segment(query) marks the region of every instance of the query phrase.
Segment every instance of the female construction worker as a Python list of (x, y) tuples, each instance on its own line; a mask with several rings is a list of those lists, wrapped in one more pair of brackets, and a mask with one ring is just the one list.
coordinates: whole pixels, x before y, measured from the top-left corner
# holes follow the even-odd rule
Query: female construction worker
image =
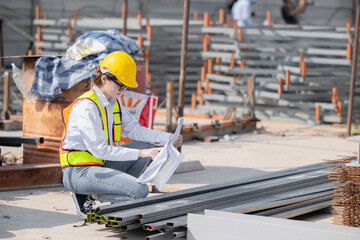
[[(133, 88), (139, 87), (136, 81), (136, 65), (133, 59), (125, 52), (115, 51), (106, 56), (99, 64), (93, 88), (79, 97), (69, 106), (63, 110), (63, 117), (65, 125), (65, 129), (60, 151), (60, 160), (63, 172), (63, 184), (71, 193), (78, 215), (84, 219), (87, 213), (92, 207), (95, 195), (100, 202), (109, 202), (113, 203), (128, 200), (147, 197), (148, 189), (147, 184), (140, 184), (135, 181), (149, 164), (150, 160), (156, 157), (161, 148), (151, 148), (150, 143), (157, 146), (163, 146), (170, 137), (170, 133), (153, 130), (140, 126), (136, 119), (128, 112), (121, 109), (117, 99), (128, 87)], [(130, 138), (134, 140), (117, 147), (121, 136)], [(178, 147), (183, 143), (181, 135), (173, 146)]]

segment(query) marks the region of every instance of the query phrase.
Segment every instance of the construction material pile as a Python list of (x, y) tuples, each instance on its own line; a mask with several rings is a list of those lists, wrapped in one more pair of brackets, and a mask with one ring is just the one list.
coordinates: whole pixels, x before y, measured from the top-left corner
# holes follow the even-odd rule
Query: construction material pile
[[(111, 29), (122, 29), (124, 24), (123, 19), (114, 17), (110, 18), (92, 18), (79, 16), (79, 10), (75, 10), (74, 14), (68, 18), (54, 19), (49, 18), (44, 14), (43, 18), (41, 18), (39, 5), (36, 8), (36, 15), (33, 23), (37, 29), (35, 37), (35, 54), (38, 55), (65, 56), (68, 49), (76, 40), (80, 36), (95, 30), (94, 34)], [(143, 18), (141, 10), (140, 10), (135, 17), (132, 13), (127, 20), (126, 37), (133, 39), (142, 51), (135, 57), (139, 61), (145, 61), (148, 66), (149, 62), (149, 49), (151, 42), (152, 31), (148, 19)], [(149, 73), (149, 69), (147, 66), (146, 71), (146, 80), (150, 81), (151, 77)]]
[(331, 206), (332, 190), (331, 183), (328, 179), (328, 169), (320, 163), (308, 166), (273, 173), (263, 176), (222, 184), (204, 186), (146, 198), (98, 207), (88, 215), (87, 222), (97, 222), (112, 230), (116, 229), (120, 232), (125, 232), (134, 229), (142, 229), (159, 233), (150, 233), (147, 239), (154, 239), (159, 236), (178, 236), (186, 234), (187, 214), (192, 213), (203, 214), (205, 209), (213, 209), (231, 212), (245, 213), (282, 218), (290, 218)]
[(356, 156), (352, 157), (348, 157), (337, 160), (337, 164), (329, 164), (329, 179), (333, 181), (334, 188), (333, 209), (333, 220), (334, 224), (347, 226), (354, 227), (360, 227), (360, 166), (356, 165), (351, 166), (351, 162), (352, 164), (356, 158)]
[[(267, 27), (245, 28), (236, 28), (227, 15), (225, 22), (224, 10), (220, 9), (218, 15), (212, 17), (207, 13), (194, 12), (189, 24), (187, 62), (185, 92), (185, 104), (192, 104), (193, 112), (214, 115), (227, 115), (230, 108), (239, 118), (248, 112), (251, 84), (248, 80), (250, 76), (255, 77), (255, 89), (256, 117), (260, 119), (281, 120), (312, 124), (327, 123), (344, 123), (347, 117), (350, 72), (353, 43), (353, 30), (350, 25), (350, 20), (345, 27), (319, 26), (305, 26), (271, 25)], [(174, 100), (176, 105), (178, 91), (179, 67), (181, 51), (182, 20), (159, 17), (143, 18), (140, 9), (136, 17), (130, 14), (127, 20), (127, 36), (135, 40), (142, 50), (140, 58), (147, 63), (146, 76), (147, 94), (157, 94), (161, 103), (166, 97), (166, 82), (174, 82)], [(77, 11), (68, 19), (41, 19), (39, 13), (33, 23), (37, 26), (36, 45), (38, 54), (64, 55), (65, 51), (78, 36), (88, 31), (122, 28), (123, 20), (119, 18), (104, 18), (98, 19), (81, 17)], [(360, 117), (359, 104), (355, 104), (353, 113), (355, 119)], [(355, 90), (355, 103), (359, 96), (358, 86)]]
[[(151, 79), (149, 82), (149, 92), (158, 94), (160, 103), (166, 96), (166, 82), (174, 82), (174, 104), (177, 104), (178, 98), (179, 80), (180, 70), (181, 48), (183, 21), (181, 20), (169, 19), (150, 19), (150, 24), (152, 28), (152, 36), (151, 45), (149, 48), (150, 53), (149, 60), (149, 72), (151, 75)], [(203, 24), (202, 21), (196, 20), (190, 20), (188, 27), (188, 45), (186, 73), (185, 96), (185, 104), (190, 104), (191, 100), (191, 95), (196, 92), (197, 85), (196, 85), (200, 78), (200, 69), (202, 64), (201, 53), (202, 49), (201, 38), (201, 28)]]
[[(137, 56), (138, 60), (142, 60), (146, 62), (146, 77), (148, 94), (158, 94), (160, 103), (166, 96), (166, 82), (175, 82), (174, 100), (177, 105), (178, 86), (180, 67), (180, 59), (183, 21), (179, 19), (153, 18), (143, 18), (141, 10), (139, 10), (136, 17), (131, 14), (127, 20), (127, 29), (126, 36), (135, 40), (138, 45), (143, 51)], [(79, 16), (79, 10), (75, 11), (73, 16), (68, 18), (58, 19), (40, 18), (40, 10), (38, 6), (36, 17), (33, 22), (37, 29), (35, 37), (36, 55), (46, 55), (65, 56), (66, 51), (76, 39), (79, 36), (91, 31), (104, 31), (110, 29), (122, 29), (123, 25), (123, 19), (119, 18), (92, 18)], [(203, 24), (199, 19), (189, 21), (187, 64), (186, 80), (185, 103), (190, 105), (191, 99), (191, 94), (196, 93), (196, 83), (200, 79), (201, 57), (202, 46), (201, 41), (201, 28)]]
[[(52, 19), (46, 16), (46, 13), (41, 19), (40, 8), (37, 5), (35, 18), (33, 22), (37, 29), (35, 37), (36, 55), (52, 55), (65, 56), (66, 50), (70, 47), (77, 37), (91, 31), (104, 31), (110, 29), (122, 29), (123, 23), (123, 19), (114, 17), (110, 18), (97, 18), (83, 17), (79, 16), (79, 10), (75, 10), (74, 14), (68, 18)], [(143, 40), (148, 39), (151, 34), (148, 21), (142, 18), (142, 14), (140, 10), (136, 16), (131, 15), (127, 20), (127, 32), (126, 36), (138, 41), (138, 46), (143, 47)]]
[[(349, 90), (352, 44), (352, 34), (349, 21), (347, 27), (311, 26), (301, 26), (291, 27), (280, 25), (252, 28), (241, 28), (213, 24), (212, 27), (205, 19), (203, 31), (203, 48), (202, 57), (204, 61), (200, 86), (197, 93), (198, 106), (194, 112), (200, 112), (215, 110), (220, 114), (225, 114), (230, 105), (239, 107), (248, 93), (247, 81), (250, 76), (255, 76), (256, 86), (255, 94), (256, 108), (256, 115), (259, 119), (280, 120), (290, 120), (303, 123), (340, 123), (346, 120)], [(355, 118), (359, 117), (359, 112), (355, 111)], [(356, 92), (355, 99), (360, 96)]]

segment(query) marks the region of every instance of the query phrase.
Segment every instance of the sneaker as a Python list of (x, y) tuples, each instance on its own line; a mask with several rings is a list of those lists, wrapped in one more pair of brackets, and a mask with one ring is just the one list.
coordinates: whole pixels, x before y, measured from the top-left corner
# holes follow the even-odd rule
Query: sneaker
[(83, 219), (86, 219), (87, 215), (93, 207), (95, 202), (93, 201), (95, 201), (92, 197), (91, 195), (86, 195), (78, 194), (71, 192), (70, 193), (72, 198), (78, 215)]

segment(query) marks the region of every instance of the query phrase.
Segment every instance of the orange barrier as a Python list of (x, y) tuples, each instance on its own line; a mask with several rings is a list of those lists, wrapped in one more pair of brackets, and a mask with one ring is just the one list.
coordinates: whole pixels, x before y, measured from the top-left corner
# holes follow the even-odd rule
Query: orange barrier
[(320, 113), (321, 109), (320, 105), (316, 105), (315, 110), (315, 119), (318, 121), (320, 121), (321, 117)]
[(270, 28), (271, 28), (271, 11), (267, 11), (267, 27)]
[(138, 24), (141, 25), (142, 15), (142, 11), (140, 10), (138, 10), (137, 17)]
[(284, 93), (283, 92), (283, 80), (284, 79), (280, 78), (278, 80), (278, 94)]
[(224, 9), (219, 9), (219, 23), (222, 24), (224, 23)]

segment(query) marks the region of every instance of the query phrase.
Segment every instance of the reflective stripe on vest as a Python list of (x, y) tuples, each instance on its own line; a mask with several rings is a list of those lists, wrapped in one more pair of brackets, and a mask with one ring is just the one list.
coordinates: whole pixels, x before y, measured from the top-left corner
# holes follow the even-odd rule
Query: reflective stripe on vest
[(113, 139), (114, 145), (121, 140), (122, 127), (121, 116), (122, 118), (121, 113), (120, 105), (119, 103), (117, 98), (114, 106), (113, 107), (113, 117), (114, 121), (113, 126)]
[(104, 164), (104, 160), (94, 157), (90, 152), (86, 151), (81, 151), (71, 150), (73, 151), (64, 150), (60, 147), (60, 162), (62, 167), (71, 166), (93, 165), (98, 165), (103, 166)]
[[(70, 166), (75, 165), (97, 165), (104, 166), (104, 160), (94, 157), (91, 153), (87, 151), (69, 150), (62, 149), (63, 145), (63, 141), (62, 140), (60, 151), (60, 162), (62, 167)], [(63, 140), (65, 139), (66, 133), (68, 126), (69, 117), (72, 109), (75, 103), (82, 99), (88, 99), (92, 101), (97, 105), (101, 115), (102, 121), (102, 125), (107, 141), (108, 146), (109, 144), (109, 131), (107, 117), (107, 113), (104, 107), (103, 109), (94, 90), (90, 90), (77, 98), (73, 103), (63, 110), (62, 114), (65, 125), (65, 129), (63, 135)], [(113, 116), (114, 120), (113, 129), (113, 138), (114, 144), (120, 140), (121, 136), (121, 108), (117, 100), (113, 108)]]

